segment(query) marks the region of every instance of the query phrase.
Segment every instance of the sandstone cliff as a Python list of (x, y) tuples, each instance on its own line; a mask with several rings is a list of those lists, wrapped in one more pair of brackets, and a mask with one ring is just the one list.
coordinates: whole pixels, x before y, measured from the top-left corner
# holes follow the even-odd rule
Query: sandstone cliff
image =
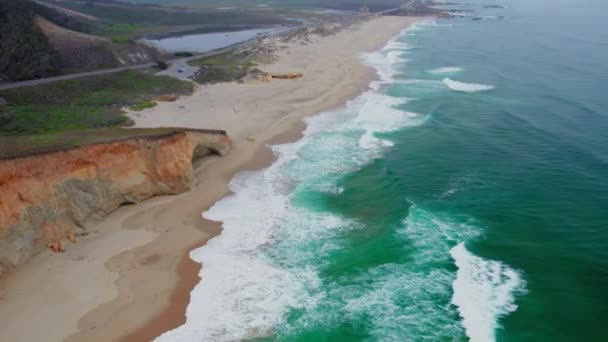
[(189, 189), (193, 181), (192, 160), (212, 153), (224, 155), (230, 151), (231, 143), (224, 131), (177, 130), (169, 134), (127, 138), (118, 141), (99, 143), (72, 149), (9, 159), (0, 160), (0, 274), (23, 263), (37, 251), (85, 229), (85, 225), (88, 220), (102, 217), (126, 203), (135, 203), (155, 195), (178, 194)]

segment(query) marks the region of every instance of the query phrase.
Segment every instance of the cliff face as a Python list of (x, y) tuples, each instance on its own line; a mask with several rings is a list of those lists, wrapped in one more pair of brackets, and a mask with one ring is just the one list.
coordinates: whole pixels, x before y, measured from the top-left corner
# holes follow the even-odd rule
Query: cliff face
[(90, 145), (70, 150), (10, 159), (0, 160), (0, 274), (25, 262), (32, 254), (51, 243), (58, 242), (67, 235), (81, 231), (88, 220), (106, 215), (126, 203), (135, 203), (155, 195), (176, 194), (189, 190), (193, 180), (192, 160), (213, 153), (224, 155), (229, 152), (231, 145), (229, 138), (222, 132), (182, 131), (163, 136), (130, 138), (114, 142)]

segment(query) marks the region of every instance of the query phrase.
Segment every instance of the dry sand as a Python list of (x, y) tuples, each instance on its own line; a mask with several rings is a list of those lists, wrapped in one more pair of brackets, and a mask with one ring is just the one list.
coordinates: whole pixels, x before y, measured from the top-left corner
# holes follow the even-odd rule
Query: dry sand
[(133, 116), (139, 127), (176, 126), (226, 129), (234, 141), (234, 151), (228, 156), (206, 158), (195, 167), (196, 183), (191, 191), (177, 196), (158, 197), (137, 205), (123, 207), (88, 229), (96, 233), (81, 238), (63, 254), (40, 253), (19, 270), (0, 281), (0, 341), (79, 341), (150, 340), (164, 331), (182, 324), (190, 290), (198, 281), (199, 265), (189, 260), (187, 253), (220, 232), (220, 224), (203, 220), (200, 214), (228, 192), (226, 185), (237, 171), (259, 169), (269, 164), (274, 157), (266, 146), (268, 142), (296, 140), (303, 127), (302, 118), (340, 105), (366, 87), (373, 74), (359, 62), (358, 53), (378, 49), (399, 32), (418, 19), (403, 17), (380, 17), (358, 24), (328, 37), (311, 36), (313, 41), (282, 43), (279, 62), (263, 67), (268, 72), (301, 72), (305, 77), (297, 80), (274, 80), (270, 83), (244, 84), (233, 83), (199, 87), (195, 94), (172, 103), (161, 103), (156, 107)]

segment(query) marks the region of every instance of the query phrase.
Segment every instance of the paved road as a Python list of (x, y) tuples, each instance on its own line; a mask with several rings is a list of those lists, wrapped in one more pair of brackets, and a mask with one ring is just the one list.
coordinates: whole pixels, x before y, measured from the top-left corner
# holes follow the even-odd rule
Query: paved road
[(65, 80), (89, 76), (96, 75), (111, 73), (126, 70), (147, 68), (156, 64), (155, 62), (147, 64), (132, 66), (115, 68), (74, 74), (71, 74), (53, 77), (24, 81), (17, 82), (5, 84), (0, 84), (0, 90), (36, 85), (41, 84), (49, 83), (61, 80)]

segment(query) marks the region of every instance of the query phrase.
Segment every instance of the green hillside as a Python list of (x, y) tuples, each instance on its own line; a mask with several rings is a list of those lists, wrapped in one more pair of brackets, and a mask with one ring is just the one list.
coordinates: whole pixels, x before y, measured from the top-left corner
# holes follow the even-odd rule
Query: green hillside
[(47, 38), (34, 22), (35, 8), (30, 1), (14, 0), (0, 0), (0, 77), (2, 81), (16, 81), (53, 76), (59, 72), (60, 57), (56, 50), (51, 47)]

